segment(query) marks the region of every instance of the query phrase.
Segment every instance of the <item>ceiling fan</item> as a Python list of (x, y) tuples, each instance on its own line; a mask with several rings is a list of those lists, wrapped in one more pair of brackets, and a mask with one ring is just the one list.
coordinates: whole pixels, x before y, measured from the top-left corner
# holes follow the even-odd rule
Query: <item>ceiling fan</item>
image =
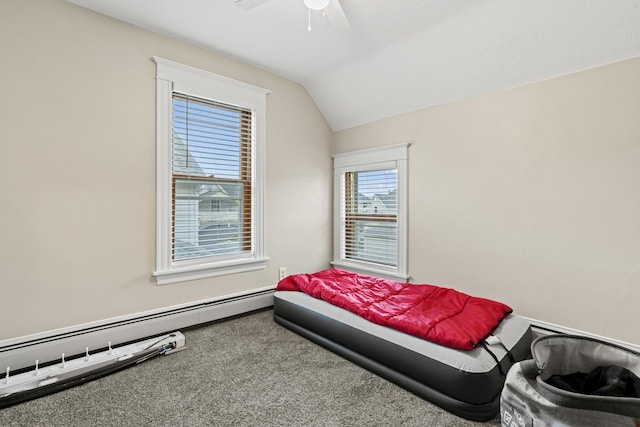
[[(343, 10), (339, 0), (303, 0), (303, 1), (309, 12), (309, 21), (308, 30), (311, 31), (311, 15), (312, 11), (321, 11), (335, 29), (341, 32), (347, 32), (351, 30), (350, 24)], [(234, 0), (236, 6), (243, 10), (249, 10), (262, 4), (266, 3), (271, 0)]]

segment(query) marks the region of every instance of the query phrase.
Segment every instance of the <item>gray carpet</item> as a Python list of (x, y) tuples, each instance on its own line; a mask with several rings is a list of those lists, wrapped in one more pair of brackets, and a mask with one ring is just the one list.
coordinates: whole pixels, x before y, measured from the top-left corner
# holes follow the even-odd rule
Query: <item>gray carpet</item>
[(182, 331), (186, 337), (187, 349), (167, 356), (161, 356), (137, 366), (80, 386), (5, 409), (0, 410), (0, 426), (306, 426), (484, 426), (499, 425), (498, 419), (483, 424), (462, 419), (443, 410), (274, 323), (271, 309), (198, 328)]

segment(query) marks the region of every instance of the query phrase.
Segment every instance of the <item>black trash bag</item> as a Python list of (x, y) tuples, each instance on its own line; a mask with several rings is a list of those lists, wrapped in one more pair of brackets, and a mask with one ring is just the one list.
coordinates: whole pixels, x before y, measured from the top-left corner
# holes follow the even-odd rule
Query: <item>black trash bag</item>
[(547, 383), (564, 390), (583, 394), (594, 395), (624, 397), (633, 397), (640, 398), (640, 378), (626, 368), (614, 365), (598, 366), (588, 373), (577, 372), (565, 375), (553, 375), (547, 379)]

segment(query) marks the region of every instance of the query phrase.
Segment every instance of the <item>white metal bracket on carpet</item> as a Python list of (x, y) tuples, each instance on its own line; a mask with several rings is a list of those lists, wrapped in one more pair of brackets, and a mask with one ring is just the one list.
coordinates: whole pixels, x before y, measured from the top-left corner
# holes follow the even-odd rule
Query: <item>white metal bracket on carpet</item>
[(7, 367), (5, 378), (0, 379), (0, 409), (9, 406), (49, 394), (93, 380), (140, 363), (159, 355), (168, 354), (185, 348), (185, 336), (178, 331), (159, 337), (148, 339), (112, 349), (110, 341), (106, 350), (91, 354), (87, 347), (84, 356), (76, 357), (70, 360), (65, 360), (65, 353), (61, 355), (60, 361), (43, 367), (38, 366), (40, 361), (36, 360), (33, 370), (12, 375), (10, 367)]

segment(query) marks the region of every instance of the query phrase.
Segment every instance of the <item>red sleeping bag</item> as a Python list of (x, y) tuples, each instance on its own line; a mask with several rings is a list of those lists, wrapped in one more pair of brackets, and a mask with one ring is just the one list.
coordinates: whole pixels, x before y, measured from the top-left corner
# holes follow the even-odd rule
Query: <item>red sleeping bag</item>
[(410, 284), (362, 275), (337, 269), (329, 269), (312, 274), (299, 274), (286, 277), (278, 283), (276, 291), (300, 291), (355, 313), (374, 323), (390, 327), (415, 336), (440, 344), (459, 349), (472, 349), (493, 331), (506, 315), (513, 311), (510, 307), (499, 302), (467, 295), (453, 289), (424, 284)]

